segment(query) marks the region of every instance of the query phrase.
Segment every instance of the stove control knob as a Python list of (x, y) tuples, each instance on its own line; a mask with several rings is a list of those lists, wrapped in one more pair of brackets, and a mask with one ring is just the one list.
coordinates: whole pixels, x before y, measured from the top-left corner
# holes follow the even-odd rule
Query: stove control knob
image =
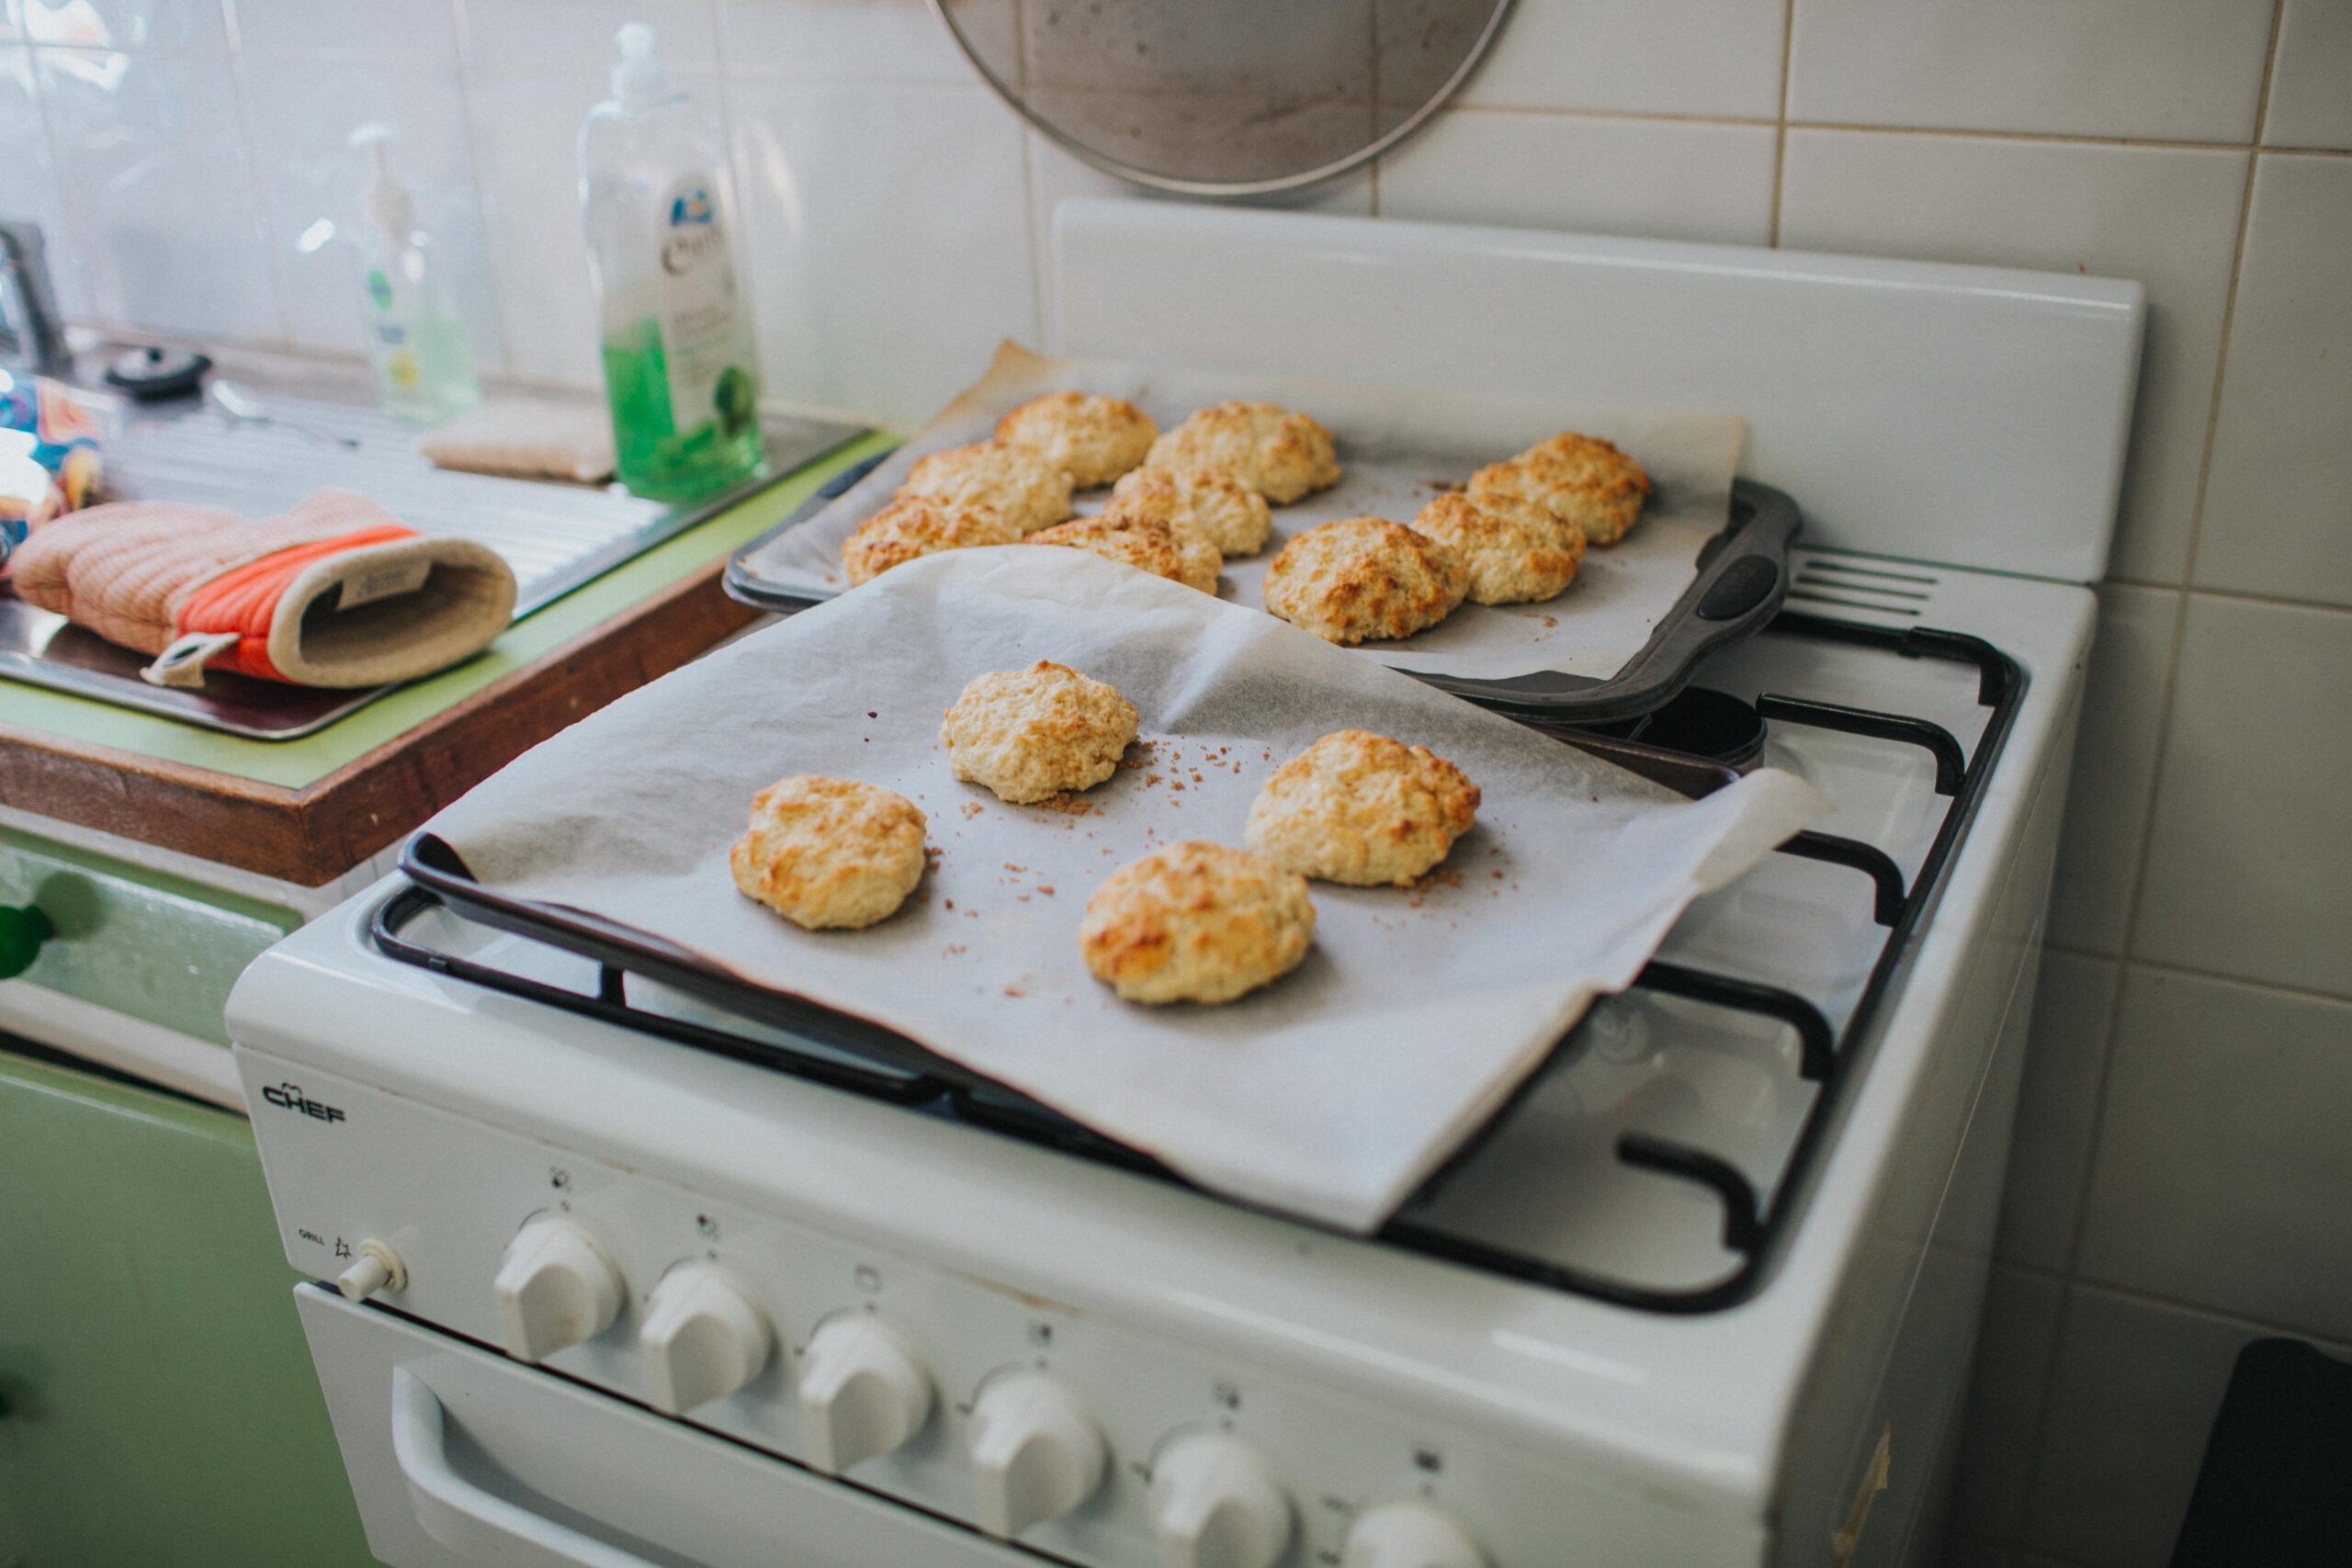
[(735, 1278), (713, 1264), (694, 1262), (678, 1265), (662, 1277), (648, 1299), (638, 1342), (644, 1357), (647, 1396), (653, 1406), (676, 1416), (741, 1389), (765, 1367), (771, 1353), (775, 1336), (767, 1319)]
[(625, 1298), (625, 1284), (618, 1270), (583, 1230), (568, 1220), (544, 1215), (528, 1221), (507, 1246), (492, 1287), (506, 1349), (515, 1359), (536, 1363), (562, 1349), (597, 1336), (614, 1321)]
[(836, 1316), (820, 1325), (808, 1345), (798, 1393), (806, 1458), (816, 1468), (830, 1473), (842, 1472), (864, 1460), (893, 1451), (915, 1436), (927, 1422), (933, 1400), (932, 1382), (913, 1350), (898, 1333), (870, 1315), (853, 1314)]
[(1035, 1371), (1011, 1371), (992, 1379), (983, 1387), (972, 1411), (968, 1441), (976, 1474), (980, 1528), (989, 1534), (1008, 1540), (1034, 1524), (1061, 1517), (1078, 1507), (1097, 1489), (1106, 1467), (1107, 1454), (1102, 1437), (1076, 1398), (1059, 1383)]
[(1148, 1502), (1164, 1568), (1268, 1568), (1283, 1552), (1292, 1531), (1291, 1504), (1257, 1452), (1236, 1439), (1217, 1434), (1195, 1433), (1177, 1438), (1161, 1450), (1152, 1463)]
[(407, 1274), (403, 1262), (388, 1244), (372, 1236), (359, 1243), (353, 1264), (337, 1278), (337, 1289), (348, 1301), (358, 1303), (383, 1288), (397, 1292), (406, 1289)]
[(1453, 1521), (1437, 1510), (1420, 1503), (1396, 1503), (1375, 1507), (1360, 1516), (1347, 1536), (1341, 1561), (1342, 1568), (1487, 1568), (1487, 1558)]

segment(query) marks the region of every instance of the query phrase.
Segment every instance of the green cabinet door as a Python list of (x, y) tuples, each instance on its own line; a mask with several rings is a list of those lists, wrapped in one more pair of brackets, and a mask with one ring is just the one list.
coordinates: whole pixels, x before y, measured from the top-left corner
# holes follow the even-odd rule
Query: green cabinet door
[(296, 1279), (280, 1252), (256, 1150), (247, 1123), (227, 1112), (0, 1052), (0, 1568), (97, 1568), (114, 1564), (184, 1568), (339, 1567), (371, 1563), (289, 1292)]

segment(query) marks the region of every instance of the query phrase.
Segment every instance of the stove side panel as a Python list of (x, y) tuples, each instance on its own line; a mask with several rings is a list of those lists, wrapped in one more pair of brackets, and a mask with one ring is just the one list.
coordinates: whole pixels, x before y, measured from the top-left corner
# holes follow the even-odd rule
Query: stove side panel
[(2006, 880), (1971, 950), (1962, 986), (1940, 1021), (1935, 1059), (1915, 1092), (1857, 1257), (1823, 1340), (1791, 1434), (1773, 1563), (1863, 1568), (1927, 1561), (1940, 1527), (1996, 1229), (2080, 706), (2076, 684), (2032, 788)]

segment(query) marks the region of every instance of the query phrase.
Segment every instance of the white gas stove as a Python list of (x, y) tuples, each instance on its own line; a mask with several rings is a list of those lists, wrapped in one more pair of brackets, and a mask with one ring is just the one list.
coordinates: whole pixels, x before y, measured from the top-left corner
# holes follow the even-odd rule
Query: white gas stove
[[(2104, 280), (1141, 204), (1069, 204), (1057, 220), (1063, 351), (1747, 412), (1754, 476), (1795, 494), (1809, 514), (1780, 623), (1709, 661), (1636, 741), (1747, 760), (1763, 717), (1762, 758), (1821, 786), (1837, 816), (1685, 915), (1635, 988), (1596, 1008), (1493, 1124), (1373, 1238), (1343, 1237), (1204, 1195), (1012, 1096), (999, 1102), (844, 1056), (457, 914), (395, 877), (291, 937), (247, 971), (229, 1011), (288, 1258), (311, 1276), (299, 1302), (374, 1551), (399, 1568), (462, 1562), (955, 1565), (1047, 1560), (1117, 1568), (1895, 1562), (1930, 1544), (1981, 1298), (2079, 695), (2140, 338), (2139, 289)], [(1722, 770), (1666, 761), (1692, 789)]]

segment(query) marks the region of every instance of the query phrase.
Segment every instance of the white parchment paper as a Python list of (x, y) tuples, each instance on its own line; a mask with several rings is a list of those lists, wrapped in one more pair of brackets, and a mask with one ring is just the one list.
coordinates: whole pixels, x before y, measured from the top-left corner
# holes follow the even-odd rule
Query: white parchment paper
[[(1461, 607), (1439, 626), (1409, 638), (1363, 645), (1362, 654), (1396, 667), (1466, 678), (1498, 679), (1549, 671), (1607, 680), (1624, 667), (1696, 577), (1699, 548), (1724, 526), (1745, 424), (1738, 415), (1580, 408), (1523, 399), (1477, 398), (1363, 385), (1148, 367), (1114, 362), (1043, 358), (1007, 343), (986, 375), (877, 469), (820, 513), (746, 558), (745, 568), (764, 582), (813, 597), (845, 590), (839, 548), (859, 523), (886, 504), (922, 455), (990, 436), (1001, 415), (1040, 393), (1067, 389), (1131, 399), (1167, 430), (1195, 409), (1232, 398), (1271, 400), (1311, 414), (1333, 431), (1344, 472), (1340, 484), (1274, 512), (1274, 536), (1259, 555), (1227, 560), (1218, 595), (1261, 613), (1264, 566), (1288, 537), (1331, 519), (1373, 514), (1408, 524), (1442, 488), (1462, 486), (1475, 470), (1567, 428), (1613, 440), (1645, 467), (1657, 488), (1634, 530), (1616, 547), (1589, 550), (1577, 580), (1561, 596), (1535, 604)], [(1076, 498), (1080, 513), (1100, 511), (1110, 492), (1100, 489)]]
[[(650, 684), (535, 749), (430, 822), (490, 887), (591, 910), (704, 953), (745, 978), (881, 1022), (1235, 1197), (1353, 1230), (1373, 1229), (1531, 1070), (1597, 994), (1627, 985), (1690, 898), (1725, 884), (1827, 807), (1792, 774), (1764, 770), (1697, 803), (1268, 617), (1080, 551), (1012, 546), (926, 557)], [(1222, 1008), (1120, 1003), (1084, 969), (1076, 935), (1086, 899), (1106, 874), (1156, 846), (1193, 838), (1239, 845), (1250, 803), (1274, 767), (1325, 733), (1353, 725), (1430, 747), (1459, 764), (1484, 793), (1476, 825), (1418, 890), (1311, 885), (1318, 932), (1303, 966), (1274, 985)], [(805, 932), (738, 893), (726, 863), (754, 792), (782, 775), (850, 776), (904, 793), (925, 811), (936, 863), (897, 916), (862, 932)], [(971, 677), (1049, 657), (1113, 683), (1139, 708), (1143, 733), (1127, 766), (1065, 809), (1011, 807), (953, 777), (936, 735), (942, 713)]]

